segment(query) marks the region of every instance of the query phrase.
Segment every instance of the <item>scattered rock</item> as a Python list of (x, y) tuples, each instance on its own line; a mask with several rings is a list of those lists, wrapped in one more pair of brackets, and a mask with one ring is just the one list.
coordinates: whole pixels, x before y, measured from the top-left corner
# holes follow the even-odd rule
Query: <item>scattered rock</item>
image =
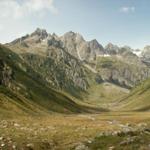
[(34, 146), (34, 144), (30, 143), (25, 146), (30, 150), (33, 150)]
[(0, 137), (0, 141), (1, 141), (5, 138), (2, 137)]
[(16, 148), (17, 148), (15, 144), (14, 146), (13, 144), (12, 149), (16, 150)]
[(2, 142), (1, 147), (4, 147), (6, 145), (3, 143)]
[(18, 123), (14, 123), (14, 127), (20, 127), (20, 125)]
[(85, 145), (82, 143), (81, 143), (74, 149), (77, 150), (89, 150), (89, 148)]
[(90, 140), (88, 140), (87, 143), (91, 144), (93, 142)]
[(114, 150), (115, 148), (116, 147), (112, 146), (107, 149), (109, 150)]

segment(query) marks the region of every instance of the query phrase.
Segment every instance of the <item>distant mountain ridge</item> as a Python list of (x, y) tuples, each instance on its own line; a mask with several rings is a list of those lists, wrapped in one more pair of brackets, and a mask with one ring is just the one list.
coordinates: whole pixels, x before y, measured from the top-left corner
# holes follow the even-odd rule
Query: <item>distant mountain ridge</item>
[[(78, 33), (76, 33), (72, 31), (68, 32), (61, 36), (56, 35), (55, 33), (51, 34), (47, 33), (48, 32), (44, 29), (37, 28), (33, 33), (29, 34), (26, 35), (11, 42), (12, 43), (5, 44), (13, 48), (15, 46), (13, 45), (18, 46), (19, 50), (16, 49), (17, 52), (23, 53), (29, 51), (27, 52), (33, 53), (31, 52), (38, 53), (42, 53), (45, 49), (49, 42), (53, 39), (55, 39), (61, 43), (61, 46), (65, 48), (68, 53), (69, 53), (78, 59), (85, 60), (93, 60), (96, 56), (103, 55), (117, 55), (122, 48), (126, 49), (126, 51), (142, 56), (144, 56), (144, 53), (148, 53), (149, 46), (146, 46), (143, 50), (137, 49), (133, 49), (128, 46), (126, 46), (120, 47), (111, 43), (109, 43), (104, 47), (95, 39), (94, 39), (90, 41), (86, 41), (83, 37), (83, 36)], [(41, 49), (37, 49), (39, 48), (39, 45)], [(36, 52), (35, 49), (35, 48), (37, 48)], [(141, 51), (142, 55), (140, 53)], [(30, 52), (29, 50), (30, 47)]]

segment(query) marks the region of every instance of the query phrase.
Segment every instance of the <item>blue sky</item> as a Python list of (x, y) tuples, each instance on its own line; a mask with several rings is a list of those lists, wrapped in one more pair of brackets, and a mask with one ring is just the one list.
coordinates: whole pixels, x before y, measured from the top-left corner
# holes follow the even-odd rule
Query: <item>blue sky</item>
[(82, 34), (86, 40), (97, 39), (101, 44), (105, 46), (109, 42), (119, 45), (119, 46), (128, 45), (134, 48), (142, 48), (146, 45), (150, 45), (150, 0), (0, 0), (0, 42), (3, 43), (8, 42), (27, 33), (33, 32), (37, 27), (44, 28), (50, 33), (54, 32), (59, 35), (61, 35), (70, 30)]

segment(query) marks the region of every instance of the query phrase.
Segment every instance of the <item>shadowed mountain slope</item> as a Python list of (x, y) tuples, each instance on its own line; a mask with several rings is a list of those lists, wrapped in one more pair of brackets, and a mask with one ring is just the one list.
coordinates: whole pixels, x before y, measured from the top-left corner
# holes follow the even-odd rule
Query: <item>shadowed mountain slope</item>
[(2, 104), (0, 109), (4, 111), (10, 111), (11, 109), (16, 111), (23, 112), (30, 112), (34, 113), (43, 111), (44, 109), (44, 112), (50, 112), (69, 113), (73, 113), (86, 112), (93, 111), (96, 109), (80, 105), (73, 101), (73, 99), (60, 92), (57, 91), (51, 88), (46, 81), (47, 80), (42, 79), (41, 75), (36, 72), (29, 66), (16, 54), (7, 48), (1, 45), (0, 46), (0, 96), (1, 94), (0, 99)]

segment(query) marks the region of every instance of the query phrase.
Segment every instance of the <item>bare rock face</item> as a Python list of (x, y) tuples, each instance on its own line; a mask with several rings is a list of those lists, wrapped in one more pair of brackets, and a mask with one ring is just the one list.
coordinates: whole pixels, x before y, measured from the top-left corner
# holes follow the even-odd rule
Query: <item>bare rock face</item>
[(86, 90), (88, 87), (88, 83), (86, 77), (85, 71), (80, 62), (67, 52), (61, 40), (59, 40), (59, 38), (52, 36), (47, 39), (47, 46), (48, 44), (46, 51), (45, 56), (42, 56), (35, 54), (26, 53), (22, 54), (23, 59), (37, 72), (39, 72), (43, 78), (44, 79), (53, 87), (59, 89), (66, 90), (70, 92), (72, 92), (76, 90)]
[[(55, 34), (47, 34), (46, 30), (40, 29), (38, 27), (38, 29), (28, 36), (24, 37), (26, 38), (21, 38), (21, 44), (19, 39), (17, 44), (17, 42), (13, 42), (9, 44), (9, 47), (16, 52), (16, 48), (19, 51), (17, 51), (24, 60), (29, 65), (45, 79), (49, 84), (55, 88), (73, 91), (73, 89), (75, 89), (86, 90), (88, 86), (84, 68), (81, 64), (81, 63), (77, 58), (76, 56), (80, 56), (86, 58), (86, 54), (88, 56), (89, 52), (88, 54), (89, 49), (88, 45), (80, 35), (72, 32), (67, 33), (64, 37), (65, 37), (63, 40)], [(80, 51), (77, 53), (76, 49)], [(72, 54), (76, 51), (76, 53)]]
[(73, 31), (71, 31), (67, 33), (62, 36), (61, 39), (64, 44), (64, 45), (66, 48), (68, 53), (69, 53), (77, 58), (81, 60), (86, 58), (87, 57), (87, 53), (90, 51), (88, 45), (80, 34), (72, 32)]
[(108, 47), (112, 49), (108, 51), (110, 51), (114, 53), (110, 53), (109, 57), (99, 57), (97, 60), (97, 70), (99, 74), (103, 79), (104, 80), (118, 84), (122, 86), (129, 87), (131, 88), (140, 82), (150, 77), (150, 70), (141, 60), (137, 55), (133, 53), (131, 48), (126, 46), (124, 47), (117, 47), (117, 50), (115, 50), (115, 46), (111, 45)]
[(98, 43), (99, 42), (95, 39), (93, 40), (89, 42), (88, 41), (90, 49), (94, 52), (95, 52), (96, 55), (102, 55), (106, 53), (102, 45)]
[(89, 42), (85, 41), (83, 37), (80, 34), (72, 32), (69, 32), (67, 33), (63, 36), (61, 38), (62, 42), (63, 42), (65, 47), (66, 47), (68, 52), (72, 55), (81, 60), (85, 60), (89, 61), (91, 60), (95, 60), (98, 55), (102, 55), (105, 54), (105, 50), (104, 49), (97, 41), (98, 40), (93, 40)]
[(125, 64), (127, 65), (120, 64), (123, 66), (119, 67), (115, 66), (115, 65), (108, 69), (109, 68), (101, 68), (99, 69), (99, 73), (103, 80), (107, 81), (112, 82), (121, 86), (122, 86), (126, 87), (131, 88), (140, 82), (148, 78), (149, 78), (150, 74), (150, 70), (148, 70), (145, 66), (144, 68), (135, 66), (133, 65)]
[(25, 39), (23, 40), (24, 39), (20, 40), (28, 45), (33, 44), (41, 44), (43, 40), (45, 40), (48, 36), (48, 34), (46, 30), (37, 28), (34, 32)]
[(150, 65), (150, 46), (146, 46), (142, 52), (141, 56), (144, 63), (145, 62), (149, 67)]
[(46, 30), (44, 29), (37, 28), (36, 31), (31, 34), (31, 36), (38, 36), (42, 39), (44, 39), (48, 37), (48, 34)]
[(106, 45), (105, 50), (106, 50), (108, 54), (112, 55), (116, 55), (119, 51), (119, 47), (116, 45), (111, 44), (113, 43), (108, 43), (110, 44)]
[(86, 80), (86, 75), (84, 69), (79, 61), (76, 59), (66, 51), (66, 49), (63, 44), (61, 40), (60, 40), (56, 37), (53, 36), (52, 38), (48, 40), (47, 58), (52, 60), (54, 64), (50, 64), (53, 71), (53, 73), (52, 73), (55, 80), (59, 87), (64, 88), (70, 88), (67, 86), (71, 83), (74, 88), (79, 88), (83, 90), (86, 90), (88, 86), (88, 84)]
[(150, 46), (146, 46), (143, 51), (142, 54), (143, 57), (148, 58), (150, 59)]

